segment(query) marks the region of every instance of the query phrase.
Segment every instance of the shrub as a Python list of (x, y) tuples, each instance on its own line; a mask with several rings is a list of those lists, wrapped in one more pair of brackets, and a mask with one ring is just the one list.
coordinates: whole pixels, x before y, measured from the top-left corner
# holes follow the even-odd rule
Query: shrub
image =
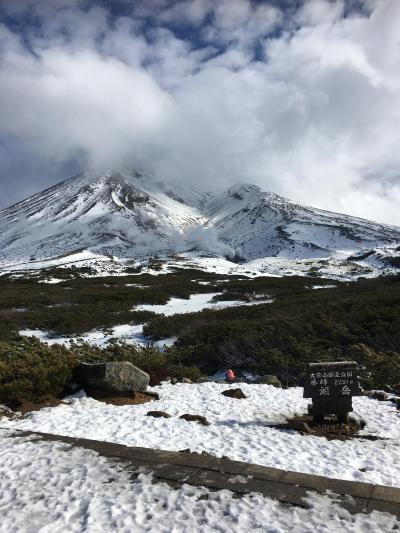
[(34, 339), (23, 339), (18, 341), (0, 342), (0, 402), (9, 403), (19, 398), (24, 398), (36, 401), (48, 394), (59, 395), (63, 389), (65, 384), (70, 378), (73, 367), (78, 363), (74, 354), (60, 346), (49, 347)]
[[(400, 381), (399, 355), (400, 345), (399, 311), (400, 307), (400, 276), (364, 279), (351, 283), (334, 282), (336, 289), (310, 290), (313, 279), (297, 277), (244, 279), (236, 276), (223, 283), (224, 276), (185, 269), (160, 276), (147, 275), (82, 279), (76, 270), (47, 273), (66, 279), (61, 284), (43, 285), (32, 279), (11, 280), (6, 277), (0, 278), (0, 393), (5, 398), (25, 393), (33, 398), (47, 393), (60, 394), (62, 382), (73, 364), (80, 361), (127, 360), (150, 373), (154, 382), (168, 375), (197, 372), (196, 366), (208, 374), (232, 366), (238, 369), (275, 374), (295, 385), (308, 362), (352, 358), (366, 367), (365, 383), (369, 386), (379, 387)], [(178, 337), (176, 344), (162, 353), (150, 346), (143, 348), (113, 344), (104, 349), (81, 344), (68, 349), (60, 347), (48, 347), (30, 339), (22, 339), (17, 335), (20, 329), (41, 329), (55, 333), (75, 336), (99, 328), (108, 328), (125, 323), (146, 323), (143, 332), (153, 340), (169, 337)], [(145, 303), (166, 303), (171, 296), (188, 298), (192, 293), (224, 291), (218, 299), (245, 299), (252, 295), (268, 295), (276, 300), (271, 304), (211, 310), (186, 315), (163, 316), (132, 310), (135, 305)], [(332, 280), (318, 278), (318, 285), (332, 284)], [(207, 285), (197, 284), (197, 279), (212, 283)], [(142, 287), (126, 286), (137, 283)]]
[(195, 380), (200, 374), (199, 370), (195, 368), (187, 368), (172, 356), (168, 359), (165, 354), (152, 347), (142, 347), (123, 344), (112, 344), (105, 349), (82, 343), (76, 344), (68, 348), (58, 345), (48, 346), (33, 338), (23, 338), (16, 341), (8, 342), (0, 342), (0, 403), (11, 405), (19, 400), (24, 399), (36, 402), (45, 396), (50, 395), (60, 397), (66, 385), (71, 379), (75, 367), (82, 362), (128, 361), (150, 374), (152, 384), (156, 384), (168, 376), (180, 378), (184, 376)]

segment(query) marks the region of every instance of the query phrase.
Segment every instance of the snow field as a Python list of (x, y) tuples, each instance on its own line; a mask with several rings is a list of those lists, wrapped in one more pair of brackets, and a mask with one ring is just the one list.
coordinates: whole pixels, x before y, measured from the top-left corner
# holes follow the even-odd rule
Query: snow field
[[(148, 404), (120, 406), (106, 404), (87, 397), (82, 393), (78, 397), (67, 399), (66, 403), (54, 408), (43, 409), (18, 420), (0, 419), (1, 427), (26, 429), (152, 448), (170, 450), (189, 449), (196, 452), (204, 451), (219, 457), (226, 456), (232, 459), (290, 470), (322, 475), (331, 477), (400, 487), (400, 414), (390, 402), (381, 402), (365, 397), (353, 398), (354, 414), (363, 418), (368, 423), (360, 435), (375, 435), (383, 439), (374, 441), (359, 439), (343, 441), (327, 439), (309, 435), (303, 436), (293, 431), (276, 429), (272, 426), (283, 422), (291, 415), (304, 413), (309, 400), (302, 399), (302, 388), (278, 389), (268, 385), (252, 385), (243, 383), (230, 385), (208, 382), (200, 384), (164, 384), (150, 389), (160, 394), (160, 400)], [(179, 419), (180, 415), (186, 413), (204, 415), (211, 425), (207, 427)], [(224, 397), (221, 391), (239, 386), (249, 398), (241, 400)], [(146, 417), (148, 410), (162, 410), (172, 415), (169, 419)]]
[(374, 531), (389, 531), (398, 523), (392, 515), (381, 513), (351, 515), (336, 504), (334, 498), (310, 493), (306, 503), (310, 509), (286, 506), (257, 494), (251, 494), (235, 499), (230, 491), (209, 492), (206, 488), (197, 488), (186, 485), (174, 490), (164, 483), (152, 483), (152, 476), (148, 473), (140, 473), (136, 481), (131, 481), (129, 473), (113, 462), (109, 462), (95, 452), (54, 442), (45, 442), (32, 438), (14, 438), (12, 432), (0, 433), (0, 507), (2, 514), (0, 533), (82, 533), (102, 533), (106, 531), (115, 531), (119, 533), (144, 532), (158, 533), (183, 532), (245, 532), (254, 529), (266, 532), (300, 531), (304, 532), (341, 531), (349, 532)]
[(221, 292), (217, 292), (215, 293), (197, 294), (191, 295), (189, 299), (176, 298), (172, 297), (166, 304), (158, 305), (145, 304), (134, 307), (134, 310), (141, 311), (150, 311), (159, 314), (163, 314), (167, 316), (171, 316), (175, 314), (179, 314), (194, 313), (202, 311), (204, 309), (220, 309), (230, 307), (257, 305), (265, 303), (270, 303), (274, 300), (269, 299), (246, 302), (238, 300), (234, 301), (230, 300), (213, 302), (211, 298), (224, 294)]
[[(370, 260), (355, 263), (344, 260), (339, 253), (333, 257), (319, 257), (300, 259), (281, 257), (265, 257), (248, 261), (243, 264), (235, 264), (223, 257), (213, 256), (212, 254), (208, 257), (201, 253), (179, 253), (185, 259), (178, 264), (165, 256), (161, 271), (147, 267), (145, 261), (138, 261), (136, 266), (142, 265), (142, 270), (136, 274), (125, 270), (127, 260), (122, 257), (111, 259), (100, 254), (95, 254), (93, 250), (86, 250), (87, 258), (79, 258), (84, 252), (64, 257), (60, 259), (48, 259), (31, 262), (20, 261), (11, 263), (0, 259), (0, 273), (5, 274), (14, 273), (19, 276), (37, 272), (42, 269), (54, 266), (62, 268), (74, 265), (78, 267), (90, 267), (94, 273), (81, 275), (85, 278), (105, 276), (130, 276), (148, 274), (157, 276), (175, 272), (176, 267), (183, 269), (191, 268), (206, 272), (224, 275), (238, 275), (248, 278), (254, 278), (263, 276), (274, 277), (281, 277), (289, 275), (308, 276), (312, 268), (317, 267), (321, 277), (334, 280), (352, 281), (361, 277), (376, 277), (382, 274), (396, 274), (396, 269), (389, 267), (383, 268), (381, 262)], [(382, 248), (382, 254), (392, 257), (393, 253), (390, 248)], [(43, 283), (56, 283), (62, 281), (55, 278), (50, 280), (42, 280)]]

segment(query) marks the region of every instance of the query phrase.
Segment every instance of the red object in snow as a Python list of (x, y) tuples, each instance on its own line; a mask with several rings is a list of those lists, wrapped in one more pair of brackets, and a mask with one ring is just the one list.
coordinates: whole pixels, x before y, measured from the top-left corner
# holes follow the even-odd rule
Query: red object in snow
[(228, 369), (226, 372), (226, 379), (232, 381), (236, 378), (235, 374), (234, 373), (231, 369)]

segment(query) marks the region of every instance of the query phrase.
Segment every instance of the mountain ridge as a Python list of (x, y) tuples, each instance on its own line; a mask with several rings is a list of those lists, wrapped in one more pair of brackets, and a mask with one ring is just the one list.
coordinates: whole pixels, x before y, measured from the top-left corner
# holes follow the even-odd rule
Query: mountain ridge
[(24, 261), (41, 261), (85, 249), (98, 254), (136, 259), (195, 251), (245, 262), (268, 257), (295, 260), (332, 258), (345, 260), (367, 254), (371, 257), (385, 246), (393, 254), (400, 243), (400, 228), (359, 218), (301, 205), (253, 184), (239, 183), (216, 193), (182, 185), (168, 184), (154, 180), (135, 170), (127, 170), (119, 172), (109, 172), (98, 175), (78, 174), (0, 211), (0, 263)]

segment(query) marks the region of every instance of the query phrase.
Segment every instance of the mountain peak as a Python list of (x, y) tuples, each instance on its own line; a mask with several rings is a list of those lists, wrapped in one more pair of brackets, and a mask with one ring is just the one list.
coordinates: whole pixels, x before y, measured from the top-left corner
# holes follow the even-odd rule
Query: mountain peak
[(199, 251), (238, 255), (245, 260), (268, 257), (305, 258), (344, 256), (353, 257), (356, 252), (400, 242), (400, 231), (396, 228), (364, 220), (301, 206), (253, 184), (239, 182), (220, 194), (195, 189), (187, 185), (157, 182), (132, 168), (95, 173), (81, 174), (58, 184), (0, 212), (0, 261), (20, 261), (54, 257), (85, 249), (105, 254), (138, 258), (187, 251), (194, 248)]
[(249, 183), (241, 182), (242, 183), (237, 183), (230, 187), (227, 192), (233, 198), (238, 200), (242, 200), (251, 198), (255, 199), (257, 198), (266, 200), (269, 202), (284, 202), (293, 203), (287, 199), (272, 192), (264, 190), (263, 188), (257, 185)]

